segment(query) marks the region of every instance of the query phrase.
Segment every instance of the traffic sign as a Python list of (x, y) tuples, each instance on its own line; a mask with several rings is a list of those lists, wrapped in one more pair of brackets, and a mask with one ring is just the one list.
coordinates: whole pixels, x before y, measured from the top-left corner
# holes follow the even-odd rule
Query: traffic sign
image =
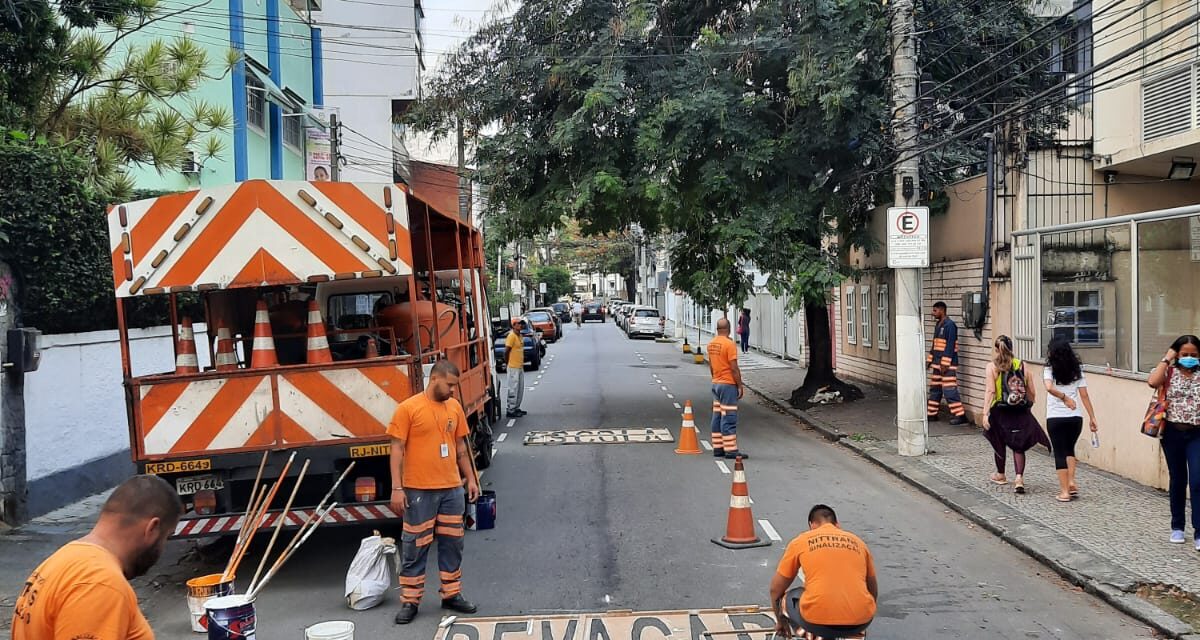
[(887, 221), (887, 255), (889, 268), (925, 268), (929, 266), (929, 209), (925, 207), (896, 207), (888, 209)]

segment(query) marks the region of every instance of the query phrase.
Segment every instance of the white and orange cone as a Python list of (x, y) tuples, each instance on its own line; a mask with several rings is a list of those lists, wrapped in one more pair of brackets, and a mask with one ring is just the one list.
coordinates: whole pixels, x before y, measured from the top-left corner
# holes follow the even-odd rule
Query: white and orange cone
[(748, 486), (744, 469), (743, 460), (740, 456), (736, 458), (727, 523), (726, 532), (721, 538), (712, 538), (713, 542), (721, 546), (732, 549), (740, 549), (767, 546), (771, 544), (770, 540), (762, 540), (757, 535), (748, 492)]
[(227, 371), (236, 370), (238, 367), (237, 357), (234, 351), (234, 344), (230, 330), (223, 326), (219, 326), (217, 330), (217, 339), (215, 359), (215, 369), (218, 371)]
[(176, 375), (194, 374), (199, 372), (199, 364), (192, 321), (190, 317), (186, 316), (182, 318), (182, 324), (179, 331), (176, 349)]
[(270, 323), (269, 312), (265, 301), (259, 300), (257, 304), (251, 360), (250, 368), (266, 368), (279, 366)]
[(697, 455), (702, 453), (698, 441), (697, 429), (695, 424), (691, 401), (689, 399), (685, 404), (679, 441), (680, 445), (674, 452), (681, 455)]
[(307, 364), (329, 363), (333, 361), (325, 328), (317, 300), (314, 298), (309, 300), (308, 305), (307, 332)]
[(380, 354), (379, 354), (377, 342), (375, 338), (368, 338), (365, 355), (365, 359), (369, 359), (378, 358)]

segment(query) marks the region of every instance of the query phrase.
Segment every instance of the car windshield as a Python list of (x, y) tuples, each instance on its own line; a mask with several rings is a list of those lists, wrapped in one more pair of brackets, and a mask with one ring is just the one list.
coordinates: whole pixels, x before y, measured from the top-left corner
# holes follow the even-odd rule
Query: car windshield
[(600, 305), (592, 303), (587, 305), (587, 309), (590, 310), (598, 310), (600, 307)]
[(639, 309), (635, 311), (635, 316), (641, 318), (655, 318), (659, 317), (658, 311), (653, 309)]

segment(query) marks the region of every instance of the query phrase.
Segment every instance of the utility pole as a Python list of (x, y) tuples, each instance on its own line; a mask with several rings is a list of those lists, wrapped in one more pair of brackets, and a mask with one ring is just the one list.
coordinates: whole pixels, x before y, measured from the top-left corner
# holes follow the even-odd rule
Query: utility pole
[[(920, 310), (921, 294), (921, 269), (913, 268), (895, 268), (898, 453), (903, 456), (920, 456), (926, 453), (928, 426), (926, 419), (926, 385), (923, 329)], [(911, 206), (918, 190), (919, 178), (919, 159), (916, 154), (919, 128), (917, 120), (919, 76), (915, 27), (914, 0), (894, 0), (892, 4), (893, 72), (893, 129), (898, 157), (902, 160), (895, 169), (895, 207)]]
[(331, 154), (330, 161), (330, 175), (331, 181), (336, 182), (340, 181), (340, 164), (341, 160), (340, 147), (341, 142), (340, 131), (340, 125), (338, 117), (336, 113), (329, 114), (330, 140), (330, 150)]
[(462, 118), (460, 116), (457, 121), (457, 143), (458, 165), (459, 207), (459, 212), (460, 220), (466, 222), (470, 222), (469, 188), (466, 176), (465, 155), (464, 127)]

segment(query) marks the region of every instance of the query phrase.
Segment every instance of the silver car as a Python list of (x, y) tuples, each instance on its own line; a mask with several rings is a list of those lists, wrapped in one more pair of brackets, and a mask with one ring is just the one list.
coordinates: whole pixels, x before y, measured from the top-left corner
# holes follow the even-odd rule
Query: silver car
[(656, 338), (664, 337), (664, 328), (665, 320), (656, 308), (641, 306), (637, 306), (632, 308), (626, 321), (626, 333), (631, 338), (641, 336), (650, 336)]

